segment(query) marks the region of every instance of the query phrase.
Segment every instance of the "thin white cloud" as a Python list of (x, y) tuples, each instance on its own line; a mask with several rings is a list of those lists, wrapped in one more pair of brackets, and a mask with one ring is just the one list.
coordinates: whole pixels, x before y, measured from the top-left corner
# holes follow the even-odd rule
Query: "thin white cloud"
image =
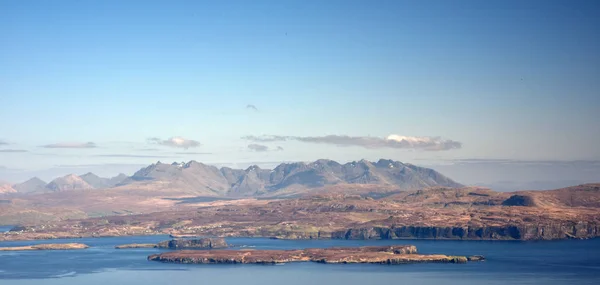
[(1, 140), (0, 140), (0, 145), (7, 145), (10, 144), (5, 141)]
[(153, 143), (165, 146), (185, 149), (198, 147), (202, 144), (196, 140), (186, 139), (182, 137), (172, 137), (166, 140), (163, 140), (159, 138), (155, 137), (154, 138), (150, 138), (147, 140), (151, 143)]
[(96, 144), (92, 142), (83, 143), (73, 142), (62, 142), (60, 143), (50, 144), (41, 146), (41, 147), (46, 148), (69, 148), (78, 149), (93, 148), (97, 148)]
[(28, 152), (27, 150), (17, 149), (0, 149), (0, 153), (21, 153)]
[(241, 137), (244, 139), (255, 142), (297, 141), (308, 143), (312, 143), (331, 144), (344, 147), (355, 146), (371, 149), (387, 148), (406, 149), (414, 149), (432, 151), (438, 151), (462, 148), (462, 144), (456, 141), (443, 139), (439, 137), (424, 137), (404, 136), (392, 134), (384, 138), (379, 137), (361, 136), (333, 135), (300, 137), (302, 136), (279, 136), (275, 135), (249, 136)]

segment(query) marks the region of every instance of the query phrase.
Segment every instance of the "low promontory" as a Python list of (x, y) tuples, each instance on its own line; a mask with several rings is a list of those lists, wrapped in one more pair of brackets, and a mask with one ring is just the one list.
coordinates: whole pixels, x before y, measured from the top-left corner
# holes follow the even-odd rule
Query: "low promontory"
[(14, 251), (35, 250), (66, 250), (81, 249), (85, 249), (89, 247), (87, 245), (79, 243), (67, 243), (63, 244), (43, 244), (23, 246), (13, 247), (0, 247), (0, 251)]
[(357, 247), (343, 247), (303, 249), (295, 250), (188, 250), (149, 255), (148, 260), (172, 263), (197, 264), (270, 264), (297, 262), (340, 263), (402, 264), (415, 263), (466, 263), (469, 259), (465, 256), (452, 256), (439, 254), (429, 255), (417, 254), (416, 246), (408, 245), (399, 246), (379, 246)]

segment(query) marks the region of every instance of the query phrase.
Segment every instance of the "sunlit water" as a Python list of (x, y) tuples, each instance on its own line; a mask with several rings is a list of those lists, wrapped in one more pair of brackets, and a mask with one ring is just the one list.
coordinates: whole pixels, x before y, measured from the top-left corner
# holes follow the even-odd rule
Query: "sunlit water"
[(235, 246), (262, 249), (286, 249), (316, 247), (409, 244), (415, 244), (421, 253), (437, 253), (463, 255), (483, 254), (488, 261), (463, 264), (363, 265), (329, 265), (310, 263), (297, 263), (281, 265), (192, 265), (170, 264), (146, 261), (146, 256), (162, 251), (157, 249), (114, 249), (114, 245), (130, 243), (152, 243), (168, 239), (167, 235), (141, 237), (93, 238), (45, 241), (0, 242), (0, 246), (14, 246), (40, 243), (79, 242), (92, 246), (86, 250), (0, 252), (0, 284), (57, 284), (64, 285), (87, 284), (243, 284), (284, 284), (288, 285), (303, 284), (342, 284), (346, 285), (361, 284), (497, 284), (600, 284), (600, 239), (534, 242), (474, 241), (430, 241), (420, 240), (398, 241), (377, 241), (311, 240), (301, 241), (235, 238), (226, 240)]

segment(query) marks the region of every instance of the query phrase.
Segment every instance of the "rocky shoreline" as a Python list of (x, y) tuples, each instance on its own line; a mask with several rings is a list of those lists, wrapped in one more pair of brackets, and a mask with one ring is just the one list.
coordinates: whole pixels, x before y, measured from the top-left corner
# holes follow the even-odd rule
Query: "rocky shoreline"
[(465, 263), (469, 261), (481, 261), (485, 259), (481, 256), (452, 256), (440, 254), (424, 255), (417, 253), (417, 248), (412, 245), (402, 245), (398, 246), (381, 246), (320, 248), (297, 250), (188, 250), (149, 255), (147, 260), (171, 263), (194, 264), (274, 264), (296, 262), (312, 262), (330, 264), (368, 263), (373, 264), (398, 264), (421, 263)]

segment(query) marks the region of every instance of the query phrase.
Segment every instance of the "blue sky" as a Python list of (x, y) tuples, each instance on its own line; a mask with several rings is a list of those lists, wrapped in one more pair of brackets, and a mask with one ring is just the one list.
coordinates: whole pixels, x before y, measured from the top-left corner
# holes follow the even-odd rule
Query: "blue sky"
[[(595, 1), (117, 1), (56, 1), (0, 1), (0, 166), (13, 172), (61, 168), (52, 173), (71, 171), (60, 166), (103, 165), (142, 165), (156, 161), (191, 160), (225, 164), (264, 163), (329, 158), (344, 161), (385, 157), (410, 162), (465, 159), (560, 160), (600, 160), (600, 93), (600, 5)], [(406, 137), (405, 141), (388, 140), (389, 134)], [(188, 148), (186, 142), (200, 142)]]

